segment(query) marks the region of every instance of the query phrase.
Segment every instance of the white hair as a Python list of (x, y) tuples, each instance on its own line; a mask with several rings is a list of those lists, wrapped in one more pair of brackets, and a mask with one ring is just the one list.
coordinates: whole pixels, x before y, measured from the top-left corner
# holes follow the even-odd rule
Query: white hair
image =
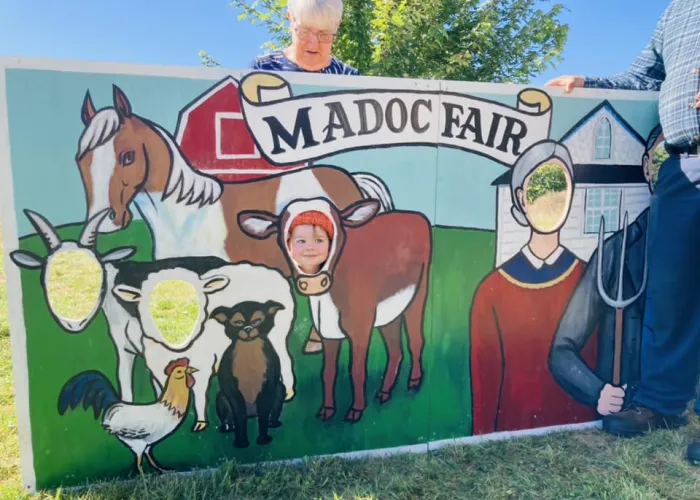
[(568, 173), (573, 185), (574, 179), (574, 171), (572, 158), (566, 146), (553, 140), (544, 140), (533, 145), (523, 153), (516, 162), (512, 170), (511, 181), (511, 195), (513, 204), (511, 208), (511, 214), (519, 225), (526, 227), (529, 225), (522, 206), (516, 192), (523, 188), (525, 180), (530, 174), (546, 161), (553, 159), (558, 159), (562, 162)]
[(291, 15), (292, 19), (299, 23), (319, 29), (336, 29), (340, 24), (343, 14), (343, 4), (342, 0), (288, 0), (288, 10)]

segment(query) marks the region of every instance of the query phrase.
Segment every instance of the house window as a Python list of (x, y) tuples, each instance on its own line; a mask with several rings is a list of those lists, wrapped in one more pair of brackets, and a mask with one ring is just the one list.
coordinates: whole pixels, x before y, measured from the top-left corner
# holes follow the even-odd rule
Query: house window
[(595, 159), (609, 159), (611, 156), (611, 126), (609, 120), (606, 118), (602, 118), (599, 123), (596, 131), (595, 154)]
[(591, 188), (586, 190), (585, 219), (585, 228), (584, 232), (587, 234), (597, 234), (600, 228), (601, 216), (605, 218), (605, 233), (618, 231), (620, 224), (620, 210), (622, 190), (613, 188)]

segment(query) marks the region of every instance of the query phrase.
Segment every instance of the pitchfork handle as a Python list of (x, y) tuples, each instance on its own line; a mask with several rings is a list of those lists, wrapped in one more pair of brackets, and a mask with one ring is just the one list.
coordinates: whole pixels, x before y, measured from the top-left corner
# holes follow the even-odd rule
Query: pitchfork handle
[(620, 386), (621, 370), (622, 337), (623, 327), (623, 308), (616, 308), (615, 321), (614, 357), (613, 376), (613, 385)]

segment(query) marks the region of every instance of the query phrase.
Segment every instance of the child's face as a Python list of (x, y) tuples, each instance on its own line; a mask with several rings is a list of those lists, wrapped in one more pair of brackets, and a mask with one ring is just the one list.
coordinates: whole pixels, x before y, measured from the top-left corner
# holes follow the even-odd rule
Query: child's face
[(289, 243), (292, 258), (299, 266), (303, 272), (311, 274), (317, 273), (321, 266), (328, 256), (330, 243), (328, 236), (324, 230), (318, 226), (308, 225), (299, 225), (292, 232)]

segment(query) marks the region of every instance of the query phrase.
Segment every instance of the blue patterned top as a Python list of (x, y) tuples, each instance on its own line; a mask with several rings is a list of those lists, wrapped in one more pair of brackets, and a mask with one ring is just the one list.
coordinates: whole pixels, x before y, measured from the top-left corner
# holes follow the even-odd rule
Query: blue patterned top
[(316, 71), (309, 71), (304, 69), (287, 58), (282, 51), (276, 51), (256, 57), (250, 68), (266, 71), (288, 71), (348, 75), (360, 75), (359, 71), (355, 68), (341, 61), (332, 55), (331, 59), (331, 63), (323, 69)]
[(677, 147), (685, 147), (700, 143), (700, 115), (695, 105), (696, 95), (700, 89), (700, 0), (673, 0), (658, 22), (652, 37), (647, 45), (627, 71), (609, 78), (586, 78), (584, 87), (595, 88), (660, 91), (659, 98), (659, 115), (666, 142)]

